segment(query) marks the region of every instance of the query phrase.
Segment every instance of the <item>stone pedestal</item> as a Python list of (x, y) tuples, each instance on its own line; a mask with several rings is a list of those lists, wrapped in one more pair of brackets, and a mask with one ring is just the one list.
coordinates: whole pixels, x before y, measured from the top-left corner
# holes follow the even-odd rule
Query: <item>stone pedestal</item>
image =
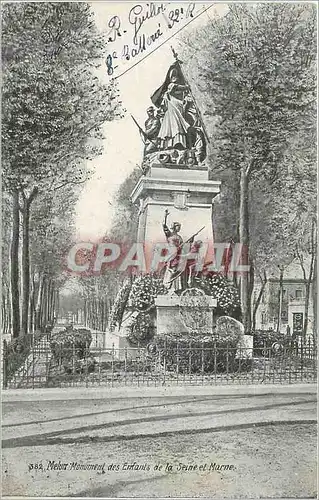
[[(163, 228), (163, 221), (166, 208), (170, 212), (166, 223), (170, 227), (173, 222), (179, 222), (181, 226), (180, 235), (185, 243), (201, 229), (195, 240), (200, 240), (202, 244), (200, 252), (203, 264), (214, 259), (213, 240), (212, 207), (213, 201), (220, 191), (220, 182), (209, 180), (207, 167), (201, 166), (195, 166), (171, 164), (152, 164), (147, 173), (139, 179), (131, 195), (132, 202), (139, 205), (139, 221), (137, 241), (144, 244), (146, 272), (159, 271), (158, 267), (154, 268), (151, 264), (156, 251), (156, 245), (167, 244)], [(185, 322), (185, 316), (181, 315), (180, 297), (176, 295), (165, 295), (156, 297), (157, 322), (157, 335), (174, 334), (179, 335), (190, 331), (189, 327)], [(217, 304), (211, 297), (207, 297), (203, 309), (202, 324), (198, 331), (211, 333), (213, 324), (213, 309)], [(200, 309), (200, 305), (197, 309), (197, 316)], [(194, 325), (198, 318), (194, 318)], [(191, 317), (191, 307), (189, 313)]]
[(166, 242), (162, 227), (165, 208), (169, 210), (168, 226), (175, 221), (181, 222), (181, 234), (184, 242), (203, 226), (206, 226), (197, 237), (204, 243), (213, 243), (212, 213), (212, 205), (214, 197), (220, 192), (220, 182), (208, 180), (208, 169), (203, 167), (184, 167), (176, 165), (153, 165), (146, 176), (141, 177), (131, 195), (132, 202), (140, 205), (140, 211), (138, 233), (138, 241), (150, 245)]
[[(180, 313), (180, 297), (176, 295), (160, 295), (155, 300), (157, 316), (157, 335), (167, 335), (165, 334), (179, 335), (185, 333), (189, 333), (189, 331), (182, 320)], [(202, 313), (206, 315), (205, 328), (205, 333), (211, 333), (213, 325), (213, 308), (217, 306), (217, 301), (211, 297), (206, 297), (206, 303)]]

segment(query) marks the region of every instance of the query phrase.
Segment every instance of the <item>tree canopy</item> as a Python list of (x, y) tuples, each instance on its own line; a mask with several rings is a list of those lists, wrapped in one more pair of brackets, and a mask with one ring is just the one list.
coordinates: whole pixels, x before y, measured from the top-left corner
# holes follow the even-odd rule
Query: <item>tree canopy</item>
[[(183, 52), (181, 56), (195, 95), (205, 116), (211, 141), (209, 158), (212, 177), (225, 179), (220, 202), (214, 209), (215, 223), (220, 237), (239, 241), (247, 247), (252, 277), (255, 266), (259, 272), (287, 263), (294, 257), (296, 246), (300, 246), (304, 232), (311, 232), (316, 196), (316, 150), (315, 146), (316, 110), (316, 7), (310, 4), (266, 3), (259, 4), (230, 4), (227, 15), (213, 20), (205, 26), (183, 38)], [(241, 298), (246, 318), (250, 313), (248, 278), (244, 275), (241, 279)]]

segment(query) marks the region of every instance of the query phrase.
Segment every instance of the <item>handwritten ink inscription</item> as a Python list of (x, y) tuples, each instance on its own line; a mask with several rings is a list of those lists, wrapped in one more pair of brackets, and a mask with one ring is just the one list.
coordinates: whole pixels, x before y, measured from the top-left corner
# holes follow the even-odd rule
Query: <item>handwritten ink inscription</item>
[(171, 3), (155, 3), (151, 2), (146, 4), (136, 4), (128, 11), (127, 18), (122, 19), (117, 15), (112, 16), (107, 23), (107, 42), (110, 48), (105, 60), (107, 73), (111, 77), (116, 77), (118, 73), (118, 68), (123, 69), (123, 63), (134, 60), (140, 55), (154, 48), (157, 41), (165, 41), (175, 29), (181, 27), (188, 22), (204, 7), (195, 3), (184, 4), (173, 8)]

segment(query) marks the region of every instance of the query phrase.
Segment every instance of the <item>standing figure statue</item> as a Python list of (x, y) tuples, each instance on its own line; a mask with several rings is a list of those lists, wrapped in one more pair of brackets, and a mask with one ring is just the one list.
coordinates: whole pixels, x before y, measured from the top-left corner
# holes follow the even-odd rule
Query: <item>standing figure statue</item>
[[(197, 233), (190, 238), (184, 244), (182, 238), (179, 233), (182, 225), (178, 222), (173, 222), (170, 229), (167, 227), (167, 219), (169, 212), (166, 208), (163, 223), (163, 230), (170, 248), (164, 276), (163, 282), (164, 286), (168, 289), (171, 294), (186, 289), (191, 281), (194, 273), (193, 268), (190, 270), (186, 264), (187, 260), (185, 257), (188, 254), (182, 255), (183, 247), (187, 244), (192, 244)], [(201, 246), (201, 242), (196, 243), (190, 248), (191, 256), (195, 258), (195, 254)]]
[[(171, 149), (185, 149), (189, 147), (188, 140), (188, 130), (192, 123), (193, 119), (189, 120), (192, 111), (191, 100), (189, 93), (189, 88), (186, 84), (182, 73), (179, 66), (175, 63), (170, 68), (163, 84), (151, 97), (153, 104), (162, 111), (163, 117), (160, 129), (158, 135), (160, 150)], [(189, 109), (186, 114), (186, 107)]]
[(180, 255), (182, 250), (183, 241), (182, 237), (178, 234), (181, 228), (181, 224), (178, 222), (173, 222), (170, 229), (168, 228), (167, 223), (167, 219), (169, 212), (166, 208), (165, 212), (163, 224), (163, 230), (170, 248), (173, 250), (169, 251), (169, 256), (171, 256), (166, 264), (165, 272), (163, 282), (164, 286), (169, 290), (169, 293), (173, 293), (177, 291), (182, 290), (182, 282), (181, 273), (178, 268), (179, 264)]
[[(187, 153), (187, 159), (185, 163), (190, 165), (194, 163), (200, 164), (206, 158), (206, 142), (205, 135), (202, 129), (203, 125), (190, 88), (183, 75), (179, 61), (176, 61), (169, 69), (163, 84), (151, 97), (152, 102), (158, 108), (158, 114), (162, 115), (161, 125), (158, 134), (158, 146), (159, 150), (178, 150)], [(178, 163), (182, 163), (179, 159)]]

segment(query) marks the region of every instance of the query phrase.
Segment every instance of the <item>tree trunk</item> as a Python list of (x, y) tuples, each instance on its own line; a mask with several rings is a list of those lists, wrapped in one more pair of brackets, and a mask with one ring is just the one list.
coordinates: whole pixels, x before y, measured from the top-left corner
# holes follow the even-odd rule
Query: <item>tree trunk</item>
[(311, 259), (309, 273), (308, 279), (306, 280), (305, 285), (306, 290), (305, 291), (305, 312), (303, 330), (303, 337), (305, 338), (307, 334), (308, 321), (309, 315), (309, 309), (310, 295), (311, 285), (314, 286), (314, 283), (312, 283), (314, 270), (315, 256), (316, 255), (312, 254)]
[(282, 307), (283, 297), (283, 284), (284, 268), (281, 266), (279, 266), (280, 272), (279, 281), (278, 300), (278, 316), (276, 330), (278, 334), (280, 332), (281, 324)]
[(44, 277), (40, 275), (39, 278), (39, 282), (37, 298), (37, 302), (35, 308), (35, 329), (38, 330), (41, 328), (41, 314), (42, 300), (44, 284)]
[(30, 287), (30, 266), (29, 243), (29, 234), (30, 212), (30, 207), (28, 201), (26, 201), (23, 208), (22, 221), (23, 219), (23, 235), (22, 258), (22, 326), (22, 331), (24, 335), (28, 335), (28, 321), (29, 309)]
[(45, 328), (49, 321), (50, 311), (50, 300), (52, 284), (51, 278), (47, 280), (46, 295), (46, 305), (45, 310), (44, 325)]
[(317, 337), (317, 252), (315, 252), (314, 264), (313, 269), (313, 278), (312, 291), (313, 311), (313, 317), (314, 315), (313, 324), (313, 340), (315, 345), (316, 345)]
[(6, 298), (4, 293), (2, 293), (2, 298), (1, 311), (2, 309), (1, 324), (2, 330), (4, 334), (7, 334), (7, 309)]
[(52, 305), (52, 324), (55, 324), (55, 319), (57, 315), (57, 299), (58, 289), (57, 291), (56, 286), (54, 286), (53, 304)]
[[(249, 220), (248, 203), (249, 199), (248, 182), (248, 177), (244, 166), (242, 165), (240, 175), (240, 199), (239, 222), (239, 241), (242, 245), (242, 252), (243, 264), (247, 265), (250, 263), (249, 254)], [(249, 333), (251, 329), (251, 309), (249, 287), (249, 272), (245, 271), (241, 273), (240, 282), (240, 295), (242, 316), (242, 320), (244, 325), (245, 333)]]
[(42, 331), (45, 325), (46, 317), (47, 311), (46, 313), (47, 305), (47, 277), (44, 281), (43, 286), (41, 297), (40, 316), (40, 330)]
[(48, 316), (47, 321), (50, 325), (51, 324), (53, 320), (54, 310), (54, 300), (55, 288), (54, 283), (51, 279), (50, 282), (50, 286), (48, 296)]
[(260, 289), (255, 303), (253, 309), (252, 326), (252, 330), (255, 331), (256, 327), (256, 317), (259, 306), (267, 283), (267, 276), (265, 270), (264, 272), (264, 279), (262, 280), (262, 284)]
[(30, 290), (30, 234), (30, 210), (32, 202), (37, 194), (38, 190), (35, 186), (28, 198), (22, 190), (23, 205), (22, 210), (23, 232), (22, 259), (22, 286), (23, 284), (22, 293), (22, 331), (24, 335), (27, 335), (29, 330), (29, 312)]
[[(312, 222), (311, 237), (311, 247), (310, 245), (311, 261), (309, 274), (308, 285), (308, 302), (307, 306), (309, 307), (310, 296), (311, 284), (312, 286), (313, 314), (313, 336), (314, 344), (316, 343), (317, 329), (317, 292), (316, 288), (317, 284), (317, 220), (314, 218)], [(306, 335), (307, 329), (306, 317), (305, 316), (304, 335)], [(308, 307), (307, 309), (307, 323), (308, 321)], [(307, 290), (306, 292), (306, 299), (307, 297)]]
[(249, 282), (248, 286), (249, 286), (248, 292), (249, 296), (250, 316), (250, 332), (252, 327), (251, 321), (252, 307), (252, 300), (254, 287), (255, 281), (255, 272), (254, 263), (252, 259), (250, 259), (250, 265)]
[(59, 290), (57, 290), (56, 295), (55, 311), (56, 312), (55, 315), (58, 319), (58, 317), (60, 313), (60, 301)]
[(309, 312), (310, 292), (313, 274), (314, 272), (314, 267), (316, 255), (315, 233), (316, 228), (314, 223), (312, 227), (311, 244), (311, 259), (309, 272), (308, 279), (307, 276), (306, 268), (304, 264), (304, 256), (302, 252), (300, 252), (298, 248), (296, 250), (300, 265), (303, 275), (305, 287), (305, 301), (304, 320), (302, 333), (304, 338), (307, 332)]
[(29, 312), (30, 318), (30, 331), (33, 332), (34, 332), (35, 326), (35, 284), (34, 273), (32, 273), (32, 283), (30, 295), (30, 314)]
[(10, 253), (11, 267), (11, 295), (12, 317), (12, 333), (14, 338), (18, 337), (20, 333), (20, 302), (19, 279), (19, 238), (20, 230), (19, 223), (20, 225), (19, 206), (19, 193), (16, 189), (13, 194), (13, 210), (12, 233)]

